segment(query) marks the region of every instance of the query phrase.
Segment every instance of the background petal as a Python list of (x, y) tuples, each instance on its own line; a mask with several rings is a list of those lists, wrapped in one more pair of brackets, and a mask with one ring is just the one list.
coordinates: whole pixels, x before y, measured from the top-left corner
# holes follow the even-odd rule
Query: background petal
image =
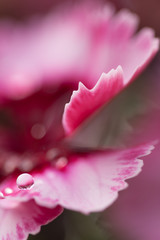
[(77, 7), (55, 12), (51, 13), (46, 17), (39, 17), (24, 24), (18, 24), (13, 22), (5, 21), (0, 21), (0, 76), (1, 88), (0, 92), (1, 96), (5, 96), (18, 98), (23, 97), (42, 87), (45, 83), (53, 84), (66, 81), (74, 82), (77, 84), (79, 80), (83, 81), (88, 87), (93, 87), (102, 72), (108, 72), (113, 68), (117, 68), (120, 64), (124, 70), (124, 74), (125, 84), (131, 81), (149, 62), (158, 50), (159, 41), (154, 36), (154, 32), (150, 29), (144, 29), (139, 33), (135, 34), (137, 26), (138, 20), (137, 16), (126, 10), (122, 10), (117, 14), (113, 14), (114, 11), (112, 7), (99, 5), (91, 8), (88, 4), (77, 5)]
[(91, 56), (90, 57), (89, 65), (91, 81), (95, 80), (96, 76), (98, 78), (101, 73), (110, 71), (110, 69), (115, 68), (119, 65), (121, 65), (123, 69), (124, 73), (124, 79), (125, 83), (128, 83), (136, 77), (140, 73), (153, 57), (158, 50), (159, 46), (159, 40), (154, 37), (154, 30), (147, 28), (142, 29), (140, 32), (135, 33), (137, 28), (138, 22), (138, 18), (136, 14), (132, 14), (127, 10), (125, 9), (120, 11), (116, 14), (111, 17), (108, 21), (104, 22), (105, 14), (101, 14), (101, 17), (97, 20), (98, 24), (92, 24), (92, 33), (93, 37), (90, 44), (91, 45), (90, 50), (93, 53), (87, 56)]

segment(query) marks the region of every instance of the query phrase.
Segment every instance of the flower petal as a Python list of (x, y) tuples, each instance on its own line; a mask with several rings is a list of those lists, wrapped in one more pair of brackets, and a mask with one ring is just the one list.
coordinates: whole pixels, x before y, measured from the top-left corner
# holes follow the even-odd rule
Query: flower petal
[(39, 206), (32, 200), (32, 201), (27, 202), (18, 204), (18, 206), (14, 208), (10, 209), (1, 208), (0, 211), (0, 217), (1, 221), (0, 228), (0, 239), (3, 240), (26, 240), (29, 234), (35, 234), (39, 232), (40, 230), (40, 226), (46, 224), (54, 219), (62, 212), (62, 208), (59, 206), (53, 209), (44, 208)]
[[(0, 95), (5, 97), (14, 98), (23, 98), (38, 90), (43, 84), (47, 85), (48, 83), (53, 85), (60, 84), (67, 81), (68, 82), (74, 78), (76, 73), (80, 71), (79, 69), (83, 68), (85, 50), (88, 45), (87, 39), (89, 35), (85, 34), (82, 34), (82, 26), (77, 19), (73, 10), (68, 13), (61, 12), (58, 11), (45, 17), (33, 19), (25, 25), (21, 25), (8, 21), (0, 21), (0, 80), (1, 84)], [(78, 82), (78, 77), (76, 82)]]
[(93, 87), (102, 72), (107, 72), (111, 69), (121, 65), (124, 71), (124, 77), (125, 83), (129, 83), (147, 64), (158, 51), (159, 41), (154, 36), (152, 29), (144, 29), (139, 33), (135, 34), (138, 21), (138, 17), (125, 9), (114, 15), (113, 9), (107, 5), (102, 7), (97, 4), (95, 8), (90, 8), (84, 4), (81, 4), (69, 11), (58, 11), (51, 14), (46, 17), (33, 19), (28, 23), (24, 25), (20, 25), (9, 21), (0, 21), (0, 80), (1, 84), (0, 97), (18, 98), (22, 98), (35, 91), (44, 85), (49, 84), (55, 84), (66, 81), (73, 81), (77, 84), (81, 78), (88, 87)]
[(107, 72), (111, 70), (109, 69), (115, 68), (119, 65), (121, 65), (124, 72), (124, 82), (127, 83), (131, 82), (146, 66), (151, 60), (158, 50), (159, 48), (159, 40), (154, 37), (154, 31), (149, 28), (144, 28), (139, 32), (135, 34), (138, 23), (138, 16), (129, 12), (129, 11), (125, 9), (114, 15), (104, 24), (104, 16), (101, 12), (101, 16), (93, 26), (91, 31), (92, 31), (93, 38), (90, 44), (92, 53), (88, 54), (90, 57), (88, 69), (90, 70), (90, 75), (91, 81), (95, 83), (96, 80), (102, 72)]
[[(131, 82), (136, 76), (140, 74), (147, 65), (150, 62), (157, 52), (159, 48), (159, 40), (155, 38), (154, 37), (154, 32), (153, 30), (148, 28), (144, 28), (134, 37), (132, 41), (133, 43), (129, 48), (128, 46), (128, 51), (130, 51), (130, 54), (125, 56), (126, 59), (124, 60), (126, 61), (124, 65), (122, 63), (122, 66), (124, 70), (124, 75), (125, 83)], [(132, 64), (129, 63), (132, 61)]]
[(96, 111), (105, 104), (109, 102), (123, 87), (123, 75), (121, 67), (119, 66), (116, 70), (112, 70), (107, 74), (103, 73), (100, 78), (95, 87), (90, 90), (85, 87), (81, 82), (77, 91), (74, 91), (70, 101), (70, 103), (66, 104), (63, 117), (63, 125), (66, 132), (68, 134), (72, 133), (81, 123), (89, 117)]
[[(118, 191), (127, 187), (127, 183), (123, 180), (133, 177), (139, 173), (143, 164), (139, 157), (149, 154), (153, 147), (149, 145), (145, 145), (125, 150), (115, 150), (105, 151), (88, 154), (72, 156), (69, 163), (62, 171), (55, 168), (48, 167), (41, 173), (37, 173), (33, 174), (35, 182), (35, 188), (34, 187), (30, 190), (30, 194), (34, 197), (37, 203), (44, 206), (53, 206), (55, 203), (69, 209), (79, 211), (86, 214), (95, 211), (100, 211), (111, 205), (114, 202), (118, 195)], [(41, 184), (36, 184), (41, 181)]]

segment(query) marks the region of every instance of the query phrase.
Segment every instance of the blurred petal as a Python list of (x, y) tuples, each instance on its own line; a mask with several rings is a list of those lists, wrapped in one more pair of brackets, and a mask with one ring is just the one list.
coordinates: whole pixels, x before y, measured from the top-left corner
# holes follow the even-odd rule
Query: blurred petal
[(124, 72), (124, 82), (127, 84), (137, 76), (144, 68), (154, 56), (158, 50), (159, 46), (159, 40), (154, 37), (154, 32), (152, 29), (146, 28), (135, 34), (137, 28), (138, 22), (138, 16), (129, 12), (128, 10), (124, 9), (119, 12), (108, 19), (108, 21), (105, 21), (105, 12), (101, 12), (97, 21), (92, 21), (92, 30), (91, 30), (93, 38), (91, 40), (90, 55), (89, 53), (90, 59), (88, 68), (90, 71), (90, 77), (96, 81), (95, 79), (98, 78), (101, 73), (110, 71), (110, 69), (115, 68), (119, 65), (121, 65)]
[(138, 20), (137, 16), (126, 10), (122, 10), (117, 14), (113, 15), (113, 10), (108, 6), (101, 8), (98, 6), (94, 9), (90, 9), (87, 4), (84, 8), (83, 4), (68, 11), (64, 11), (55, 13), (43, 18), (37, 18), (24, 25), (3, 21), (0, 24), (0, 76), (1, 88), (0, 92), (2, 96), (15, 97), (19, 98), (27, 95), (36, 89), (39, 88), (48, 82), (52, 84), (63, 81), (75, 81), (76, 83), (81, 79), (88, 86), (93, 87), (102, 72), (109, 72), (112, 68), (116, 69), (120, 64), (124, 71), (124, 81), (127, 83), (142, 71), (158, 50), (159, 42), (154, 36), (152, 29), (144, 29), (140, 32), (135, 34), (137, 26)]

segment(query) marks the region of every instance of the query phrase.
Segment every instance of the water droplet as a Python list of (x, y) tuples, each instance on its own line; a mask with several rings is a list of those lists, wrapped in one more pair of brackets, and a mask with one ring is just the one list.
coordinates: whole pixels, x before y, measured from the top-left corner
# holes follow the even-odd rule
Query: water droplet
[(11, 188), (7, 187), (8, 188), (5, 188), (4, 192), (6, 193), (4, 194), (9, 194), (13, 193), (13, 190)]
[(16, 182), (18, 187), (18, 188), (23, 189), (29, 189), (33, 186), (34, 182), (34, 181), (33, 177), (29, 174), (28, 173), (24, 173), (20, 175), (19, 175)]
[(1, 191), (0, 194), (0, 199), (4, 199), (4, 195)]
[(66, 167), (68, 163), (68, 161), (66, 157), (61, 157), (57, 159), (55, 163), (55, 166), (56, 168), (61, 170), (62, 169)]
[(34, 124), (31, 129), (31, 134), (33, 138), (37, 139), (41, 139), (45, 136), (46, 132), (46, 129), (44, 125), (39, 123), (35, 124)]

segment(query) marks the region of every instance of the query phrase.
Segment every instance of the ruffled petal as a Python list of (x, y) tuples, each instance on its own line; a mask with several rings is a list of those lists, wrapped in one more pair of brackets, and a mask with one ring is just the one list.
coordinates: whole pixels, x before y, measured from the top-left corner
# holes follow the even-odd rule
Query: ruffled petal
[(20, 25), (19, 24), (0, 21), (0, 78), (1, 86), (0, 93), (1, 97), (17, 98), (24, 97), (46, 84), (55, 84), (67, 81), (71, 81), (77, 84), (80, 79), (89, 87), (93, 87), (102, 72), (107, 72), (114, 68), (121, 65), (124, 71), (124, 77), (125, 83), (129, 83), (137, 74), (139, 74), (157, 52), (159, 47), (159, 40), (154, 37), (154, 32), (150, 29), (144, 29), (140, 32), (135, 34), (137, 28), (138, 18), (135, 14), (131, 14), (128, 10), (123, 10), (114, 15), (112, 9), (107, 5), (102, 7), (98, 5), (92, 9), (87, 5), (80, 4), (78, 7), (62, 13), (58, 12), (46, 17), (31, 21), (25, 25)]
[(0, 211), (0, 217), (1, 221), (0, 226), (0, 239), (3, 240), (26, 240), (29, 234), (35, 234), (39, 232), (40, 230), (40, 226), (46, 224), (54, 219), (62, 212), (62, 208), (60, 206), (56, 206), (58, 207), (51, 209), (38, 206), (33, 200), (28, 202), (18, 204), (17, 207), (9, 209), (5, 208), (1, 208)]
[(29, 196), (35, 199), (35, 200), (40, 206), (52, 207), (58, 204), (66, 208), (87, 214), (94, 211), (99, 211), (103, 210), (114, 202), (118, 195), (118, 191), (127, 187), (125, 180), (134, 176), (139, 173), (143, 164), (139, 157), (149, 154), (153, 147), (149, 145), (145, 145), (125, 150), (113, 150), (75, 156), (70, 157), (68, 165), (64, 169), (60, 170), (53, 167), (48, 167), (41, 172), (37, 173), (32, 173), (35, 181), (34, 187), (27, 191), (25, 190), (21, 190), (14, 199), (18, 199), (25, 202)]
[(114, 15), (104, 24), (104, 18), (105, 16), (102, 12), (97, 22), (93, 21), (91, 30), (93, 38), (91, 40), (90, 46), (91, 53), (87, 55), (90, 56), (90, 62), (88, 59), (88, 65), (90, 81), (95, 83), (101, 73), (110, 71), (110, 69), (115, 68), (119, 65), (121, 65), (124, 72), (124, 81), (126, 84), (132, 81), (146, 66), (151, 60), (157, 52), (159, 48), (159, 41), (154, 35), (154, 31), (149, 28), (144, 28), (139, 32), (135, 33), (137, 29), (139, 19), (137, 15), (132, 13), (125, 9)]
[(111, 70), (108, 74), (103, 73), (100, 78), (95, 87), (90, 90), (85, 87), (81, 82), (77, 91), (74, 91), (70, 101), (70, 103), (66, 104), (63, 117), (63, 125), (66, 132), (68, 134), (72, 133), (79, 125), (94, 113), (101, 107), (105, 104), (109, 102), (123, 87), (123, 75), (121, 67), (119, 67), (115, 70)]

